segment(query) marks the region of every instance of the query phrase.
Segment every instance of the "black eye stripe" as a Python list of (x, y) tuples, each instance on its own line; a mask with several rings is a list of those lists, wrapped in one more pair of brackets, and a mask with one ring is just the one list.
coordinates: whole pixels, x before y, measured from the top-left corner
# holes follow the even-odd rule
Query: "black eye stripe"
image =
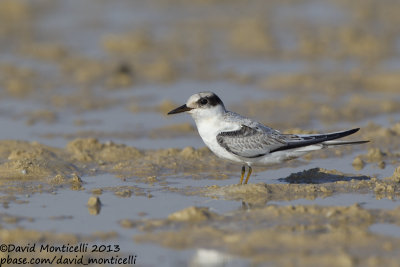
[(206, 97), (202, 97), (196, 102), (200, 105), (205, 105), (207, 104), (211, 106), (222, 105), (223, 107), (223, 104), (219, 97), (217, 95), (213, 94), (212, 95), (204, 96)]

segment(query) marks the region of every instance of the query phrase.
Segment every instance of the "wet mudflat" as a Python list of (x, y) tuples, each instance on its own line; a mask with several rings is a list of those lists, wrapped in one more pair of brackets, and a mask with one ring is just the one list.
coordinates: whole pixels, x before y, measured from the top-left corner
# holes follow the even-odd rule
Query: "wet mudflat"
[[(172, 0), (99, 2), (95, 1), (6, 1), (0, 1), (0, 126), (0, 240), (6, 244), (33, 245), (94, 244), (120, 246), (120, 251), (105, 251), (104, 257), (136, 255), (138, 266), (203, 266), (398, 266), (400, 243), (400, 201), (400, 108), (399, 5), (396, 1), (268, 1), (182, 1)], [(361, 132), (349, 138), (372, 140), (368, 144), (320, 151), (281, 165), (255, 168), (249, 185), (239, 186), (240, 166), (218, 159), (204, 146), (189, 116), (166, 117), (165, 113), (183, 103), (194, 93), (207, 90), (216, 91), (228, 108), (288, 133), (304, 133), (330, 131), (361, 127)], [(30, 252), (0, 252), (0, 257), (32, 257)], [(84, 251), (69, 257), (99, 257), (98, 252)], [(66, 256), (63, 252), (41, 251), (41, 257)]]

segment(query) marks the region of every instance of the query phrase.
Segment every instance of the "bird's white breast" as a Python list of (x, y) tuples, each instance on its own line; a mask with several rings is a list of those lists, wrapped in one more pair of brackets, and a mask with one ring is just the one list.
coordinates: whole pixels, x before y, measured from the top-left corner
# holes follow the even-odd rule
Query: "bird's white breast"
[(234, 131), (240, 129), (240, 125), (235, 123), (230, 122), (226, 122), (222, 120), (218, 117), (212, 117), (210, 118), (204, 118), (195, 120), (196, 124), (199, 134), (206, 145), (211, 150), (219, 157), (237, 162), (244, 162), (239, 157), (229, 152), (224, 148), (219, 145), (216, 138), (219, 133), (229, 131)]

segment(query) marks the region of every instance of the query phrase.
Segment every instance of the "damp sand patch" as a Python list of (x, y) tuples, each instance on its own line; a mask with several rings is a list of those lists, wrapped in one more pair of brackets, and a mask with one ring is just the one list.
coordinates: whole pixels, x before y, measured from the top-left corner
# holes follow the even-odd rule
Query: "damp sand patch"
[[(376, 261), (382, 264), (394, 264), (400, 259), (397, 251), (400, 247), (400, 238), (382, 236), (369, 231), (370, 226), (379, 223), (390, 223), (400, 225), (399, 210), (371, 210), (365, 209), (356, 204), (347, 207), (295, 206), (277, 206), (273, 205), (245, 210), (239, 210), (225, 214), (218, 214), (203, 207), (190, 207), (170, 214), (167, 218), (151, 220), (147, 219), (130, 222), (142, 232), (134, 237), (135, 242), (156, 243), (162, 246), (178, 250), (199, 248), (208, 249), (214, 249), (229, 254), (250, 259), (253, 263), (262, 262), (268, 262), (280, 265), (290, 264), (294, 258), (297, 266), (342, 266), (365, 265)], [(379, 257), (383, 253), (386, 257)]]
[(77, 189), (81, 187), (81, 180), (79, 176), (85, 173), (83, 168), (81, 168), (69, 159), (68, 153), (64, 150), (43, 145), (36, 142), (29, 142), (8, 140), (10, 141), (0, 141), (0, 190), (8, 195), (14, 194), (29, 194), (46, 191), (49, 192), (53, 191), (55, 187), (67, 185), (73, 189)]
[[(161, 184), (166, 182), (166, 175), (179, 173), (188, 174), (198, 173), (222, 172), (227, 169), (230, 164), (219, 160), (206, 148), (195, 149), (190, 147), (182, 149), (140, 150), (136, 148), (110, 142), (102, 143), (95, 139), (90, 138), (86, 139), (76, 139), (68, 143), (65, 148), (54, 148), (34, 142), (17, 141), (11, 140), (0, 141), (0, 191), (27, 194), (54, 189), (58, 187), (67, 185), (74, 189), (82, 189), (84, 183), (81, 177), (88, 175), (95, 175), (101, 173), (110, 173), (122, 178), (134, 178), (138, 182), (148, 184)], [(216, 178), (227, 179), (224, 175), (215, 175)], [(134, 188), (133, 192), (140, 192), (138, 188)]]
[(41, 178), (58, 175), (65, 175), (79, 172), (79, 169), (71, 163), (63, 159), (67, 157), (66, 153), (59, 149), (46, 146), (35, 142), (13, 141), (0, 141), (0, 158), (2, 158), (2, 163), (0, 166), (0, 173), (3, 178), (27, 179), (37, 177)]
[(350, 175), (342, 173), (336, 170), (328, 170), (320, 168), (315, 168), (301, 172), (292, 174), (285, 178), (280, 179), (286, 184), (269, 184), (263, 183), (243, 185), (235, 185), (220, 186), (216, 185), (199, 188), (191, 188), (185, 192), (185, 194), (198, 195), (212, 198), (221, 199), (242, 201), (254, 205), (264, 205), (270, 201), (287, 201), (299, 199), (306, 199), (313, 200), (317, 198), (321, 198), (328, 197), (335, 194), (348, 193), (365, 194), (374, 193), (378, 199), (385, 197), (391, 199), (395, 199), (400, 197), (400, 188), (399, 167), (395, 170), (393, 176), (382, 179), (359, 175)]

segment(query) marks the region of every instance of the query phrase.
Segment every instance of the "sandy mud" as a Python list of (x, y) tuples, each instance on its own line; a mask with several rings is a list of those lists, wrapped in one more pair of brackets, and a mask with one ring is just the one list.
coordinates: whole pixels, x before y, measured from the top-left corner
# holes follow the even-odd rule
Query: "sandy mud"
[(398, 209), (389, 211), (371, 210), (362, 209), (358, 204), (347, 207), (293, 206), (281, 206), (269, 205), (262, 208), (253, 208), (222, 215), (214, 213), (206, 208), (190, 207), (172, 214), (165, 219), (140, 221), (134, 223), (145, 232), (133, 238), (138, 242), (155, 242), (163, 246), (179, 249), (196, 248), (217, 249), (232, 255), (251, 258), (255, 264), (267, 261), (273, 264), (284, 266), (296, 265), (301, 266), (317, 265), (322, 266), (333, 266), (374, 265), (381, 264), (389, 266), (396, 266), (399, 258), (396, 252), (400, 246), (400, 239), (373, 234), (368, 230), (374, 223), (389, 223), (399, 225)]

